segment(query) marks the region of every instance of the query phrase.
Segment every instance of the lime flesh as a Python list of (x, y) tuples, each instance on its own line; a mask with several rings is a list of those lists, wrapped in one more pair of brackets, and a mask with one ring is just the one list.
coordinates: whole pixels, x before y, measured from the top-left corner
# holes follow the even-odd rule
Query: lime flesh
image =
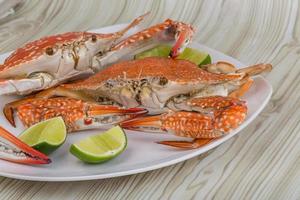
[(109, 160), (116, 157), (124, 151), (127, 145), (127, 140), (126, 135), (121, 127), (116, 126), (101, 134), (90, 136), (82, 140), (77, 143), (71, 145), (70, 152), (79, 159), (87, 163), (101, 163)]
[[(185, 50), (175, 59), (179, 59), (188, 60), (200, 66), (200, 65), (211, 64), (211, 59), (210, 55), (205, 52), (200, 51), (192, 48), (185, 48)], [(158, 46), (140, 53), (134, 56), (135, 59), (140, 59), (148, 57), (168, 57), (171, 50), (171, 46), (167, 45), (160, 45)]]
[(65, 124), (62, 118), (61, 117), (57, 117), (47, 120), (43, 121), (32, 126), (19, 135), (19, 139), (35, 149), (47, 155), (54, 151), (55, 150), (63, 144), (66, 138), (67, 133)]

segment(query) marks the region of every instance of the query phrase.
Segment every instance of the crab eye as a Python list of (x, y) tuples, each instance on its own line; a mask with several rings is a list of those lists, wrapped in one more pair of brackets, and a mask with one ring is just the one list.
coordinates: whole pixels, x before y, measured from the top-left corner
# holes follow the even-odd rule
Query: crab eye
[(96, 42), (97, 40), (97, 39), (96, 35), (92, 35), (91, 38), (92, 38), (92, 42)]
[(189, 43), (189, 39), (188, 38), (185, 40), (185, 44), (188, 44)]
[(54, 53), (55, 53), (53, 48), (51, 47), (47, 47), (45, 51), (47, 55), (51, 55), (49, 56), (54, 55)]

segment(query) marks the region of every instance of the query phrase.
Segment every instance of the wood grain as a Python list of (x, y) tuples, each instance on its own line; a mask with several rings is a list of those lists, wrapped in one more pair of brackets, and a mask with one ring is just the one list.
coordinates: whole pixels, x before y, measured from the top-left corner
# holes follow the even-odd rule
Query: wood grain
[(266, 76), (273, 86), (274, 92), (270, 103), (260, 116), (237, 136), (227, 142), (205, 154), (176, 165), (141, 174), (103, 180), (78, 182), (47, 183), (16, 180), (0, 177), (0, 199), (7, 199), (184, 199), (300, 199), (300, 66), (300, 21), (299, 0), (267, 0), (263, 1), (255, 0), (210, 0), (142, 1), (96, 0), (82, 1), (78, 0), (68, 1), (49, 1), (28, 0), (16, 7), (16, 12), (0, 20), (0, 54), (14, 49), (28, 41), (50, 34), (76, 30), (86, 30), (128, 21), (138, 15), (150, 10), (151, 14), (146, 24), (158, 22), (166, 18), (179, 19), (193, 24), (198, 30), (195, 40), (232, 56), (246, 63), (271, 62), (274, 66), (274, 70)]

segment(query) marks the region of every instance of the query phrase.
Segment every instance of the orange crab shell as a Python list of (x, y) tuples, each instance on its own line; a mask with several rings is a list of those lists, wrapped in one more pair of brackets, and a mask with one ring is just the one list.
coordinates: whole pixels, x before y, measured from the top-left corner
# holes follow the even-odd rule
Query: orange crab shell
[(55, 98), (53, 99), (35, 99), (31, 101), (17, 107), (18, 116), (25, 126), (29, 127), (41, 121), (49, 119), (58, 116), (62, 116), (67, 124), (71, 124), (85, 115), (84, 110), (84, 102), (80, 100), (77, 100), (69, 98)]
[(201, 69), (195, 64), (185, 60), (177, 60), (168, 58), (151, 57), (147, 58), (120, 62), (109, 67), (101, 71), (87, 79), (71, 84), (65, 84), (64, 87), (70, 89), (78, 90), (87, 89), (96, 89), (105, 81), (112, 79), (124, 78), (125, 79), (139, 79), (151, 77), (165, 77), (168, 81), (172, 81), (183, 84), (188, 84), (196, 83), (213, 84), (220, 83), (232, 80), (239, 80), (244, 77), (244, 73), (238, 74), (218, 74), (210, 73), (206, 71)]
[(212, 96), (210, 97), (194, 98), (187, 102), (190, 106), (192, 106), (200, 108), (205, 109), (209, 108), (214, 109), (214, 118), (216, 119), (214, 123), (214, 129), (223, 132), (227, 133), (236, 128), (245, 120), (247, 112), (247, 109), (246, 102), (241, 100), (237, 98), (218, 96)]

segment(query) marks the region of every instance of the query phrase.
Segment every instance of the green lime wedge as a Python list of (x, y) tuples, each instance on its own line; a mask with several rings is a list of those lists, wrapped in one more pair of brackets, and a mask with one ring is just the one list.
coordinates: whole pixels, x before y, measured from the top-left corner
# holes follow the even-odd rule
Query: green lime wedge
[(171, 50), (171, 46), (167, 45), (158, 45), (158, 46), (135, 55), (134, 58), (135, 59), (140, 59), (148, 57), (168, 57)]
[(126, 135), (121, 127), (116, 126), (101, 134), (90, 136), (82, 140), (77, 143), (71, 145), (70, 152), (79, 159), (85, 162), (90, 163), (101, 163), (109, 160), (116, 157), (124, 151), (127, 145), (127, 140)]
[(43, 121), (32, 126), (19, 135), (19, 139), (23, 141), (25, 143), (37, 150), (47, 155), (54, 151), (55, 150), (63, 144), (66, 138), (67, 133), (65, 124), (62, 118), (61, 117), (57, 117), (47, 120)]
[(204, 52), (196, 50), (196, 49), (189, 48), (185, 48), (185, 50), (175, 59), (179, 59), (188, 60), (200, 66), (200, 65), (211, 64), (211, 59), (210, 55)]
[[(211, 64), (211, 57), (208, 53), (191, 48), (185, 48), (185, 50), (175, 59), (181, 59), (188, 60), (200, 66), (201, 65)], [(140, 59), (148, 57), (168, 57), (169, 54), (171, 50), (171, 46), (167, 45), (160, 45), (153, 48), (140, 53), (134, 56), (134, 59)]]

